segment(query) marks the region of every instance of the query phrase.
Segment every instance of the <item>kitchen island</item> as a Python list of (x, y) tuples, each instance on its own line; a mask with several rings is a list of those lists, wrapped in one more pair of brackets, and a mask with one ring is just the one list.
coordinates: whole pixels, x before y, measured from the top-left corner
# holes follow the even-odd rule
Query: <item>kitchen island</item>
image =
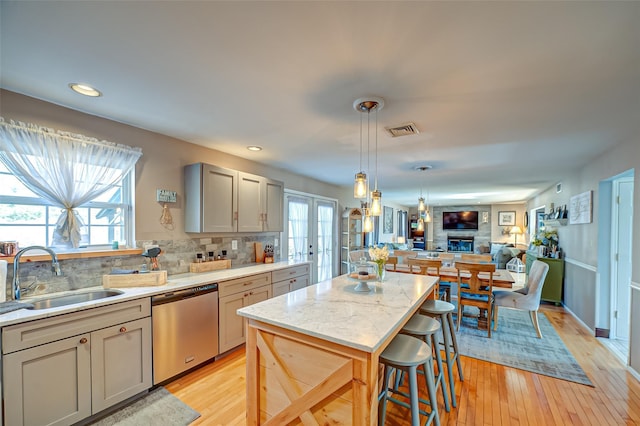
[(306, 424), (339, 424), (372, 425), (377, 423), (379, 355), (435, 288), (437, 277), (388, 272), (384, 283), (368, 283), (372, 290), (364, 293), (353, 291), (357, 284), (345, 275), (256, 304), (238, 310), (238, 314), (247, 318), (247, 425), (265, 424), (282, 425), (299, 419)]

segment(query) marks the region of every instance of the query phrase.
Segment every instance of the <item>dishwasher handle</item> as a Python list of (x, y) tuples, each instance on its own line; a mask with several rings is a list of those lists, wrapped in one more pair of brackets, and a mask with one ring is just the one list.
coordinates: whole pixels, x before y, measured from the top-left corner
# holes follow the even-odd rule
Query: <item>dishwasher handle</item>
[(189, 298), (203, 295), (209, 293), (218, 291), (218, 283), (212, 283), (201, 286), (179, 290), (158, 295), (152, 297), (151, 302), (152, 306), (155, 306), (173, 302)]

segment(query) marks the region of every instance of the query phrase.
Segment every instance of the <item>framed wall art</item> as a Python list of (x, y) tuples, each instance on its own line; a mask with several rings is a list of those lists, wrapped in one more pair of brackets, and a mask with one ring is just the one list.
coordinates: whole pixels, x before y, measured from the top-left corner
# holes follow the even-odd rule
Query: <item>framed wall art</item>
[(587, 191), (580, 194), (572, 196), (570, 199), (569, 216), (569, 224), (584, 224), (592, 222), (592, 191)]
[(393, 208), (391, 207), (383, 206), (383, 233), (388, 234), (393, 233)]
[(514, 211), (499, 211), (498, 214), (498, 225), (501, 226), (515, 226), (516, 224), (516, 212)]

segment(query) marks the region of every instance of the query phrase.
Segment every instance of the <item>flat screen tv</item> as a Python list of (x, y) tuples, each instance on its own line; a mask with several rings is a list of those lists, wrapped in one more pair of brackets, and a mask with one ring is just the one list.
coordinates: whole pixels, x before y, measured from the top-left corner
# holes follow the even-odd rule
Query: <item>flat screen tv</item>
[(443, 229), (448, 230), (478, 230), (478, 211), (458, 211), (456, 212), (443, 212)]

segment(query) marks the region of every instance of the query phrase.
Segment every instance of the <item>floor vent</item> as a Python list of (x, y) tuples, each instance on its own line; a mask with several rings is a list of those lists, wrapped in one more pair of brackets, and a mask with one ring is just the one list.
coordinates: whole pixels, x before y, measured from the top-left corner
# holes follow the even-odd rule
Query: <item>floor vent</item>
[(392, 137), (397, 137), (410, 135), (419, 133), (419, 131), (414, 123), (406, 123), (401, 125), (393, 127), (384, 127), (389, 133)]

